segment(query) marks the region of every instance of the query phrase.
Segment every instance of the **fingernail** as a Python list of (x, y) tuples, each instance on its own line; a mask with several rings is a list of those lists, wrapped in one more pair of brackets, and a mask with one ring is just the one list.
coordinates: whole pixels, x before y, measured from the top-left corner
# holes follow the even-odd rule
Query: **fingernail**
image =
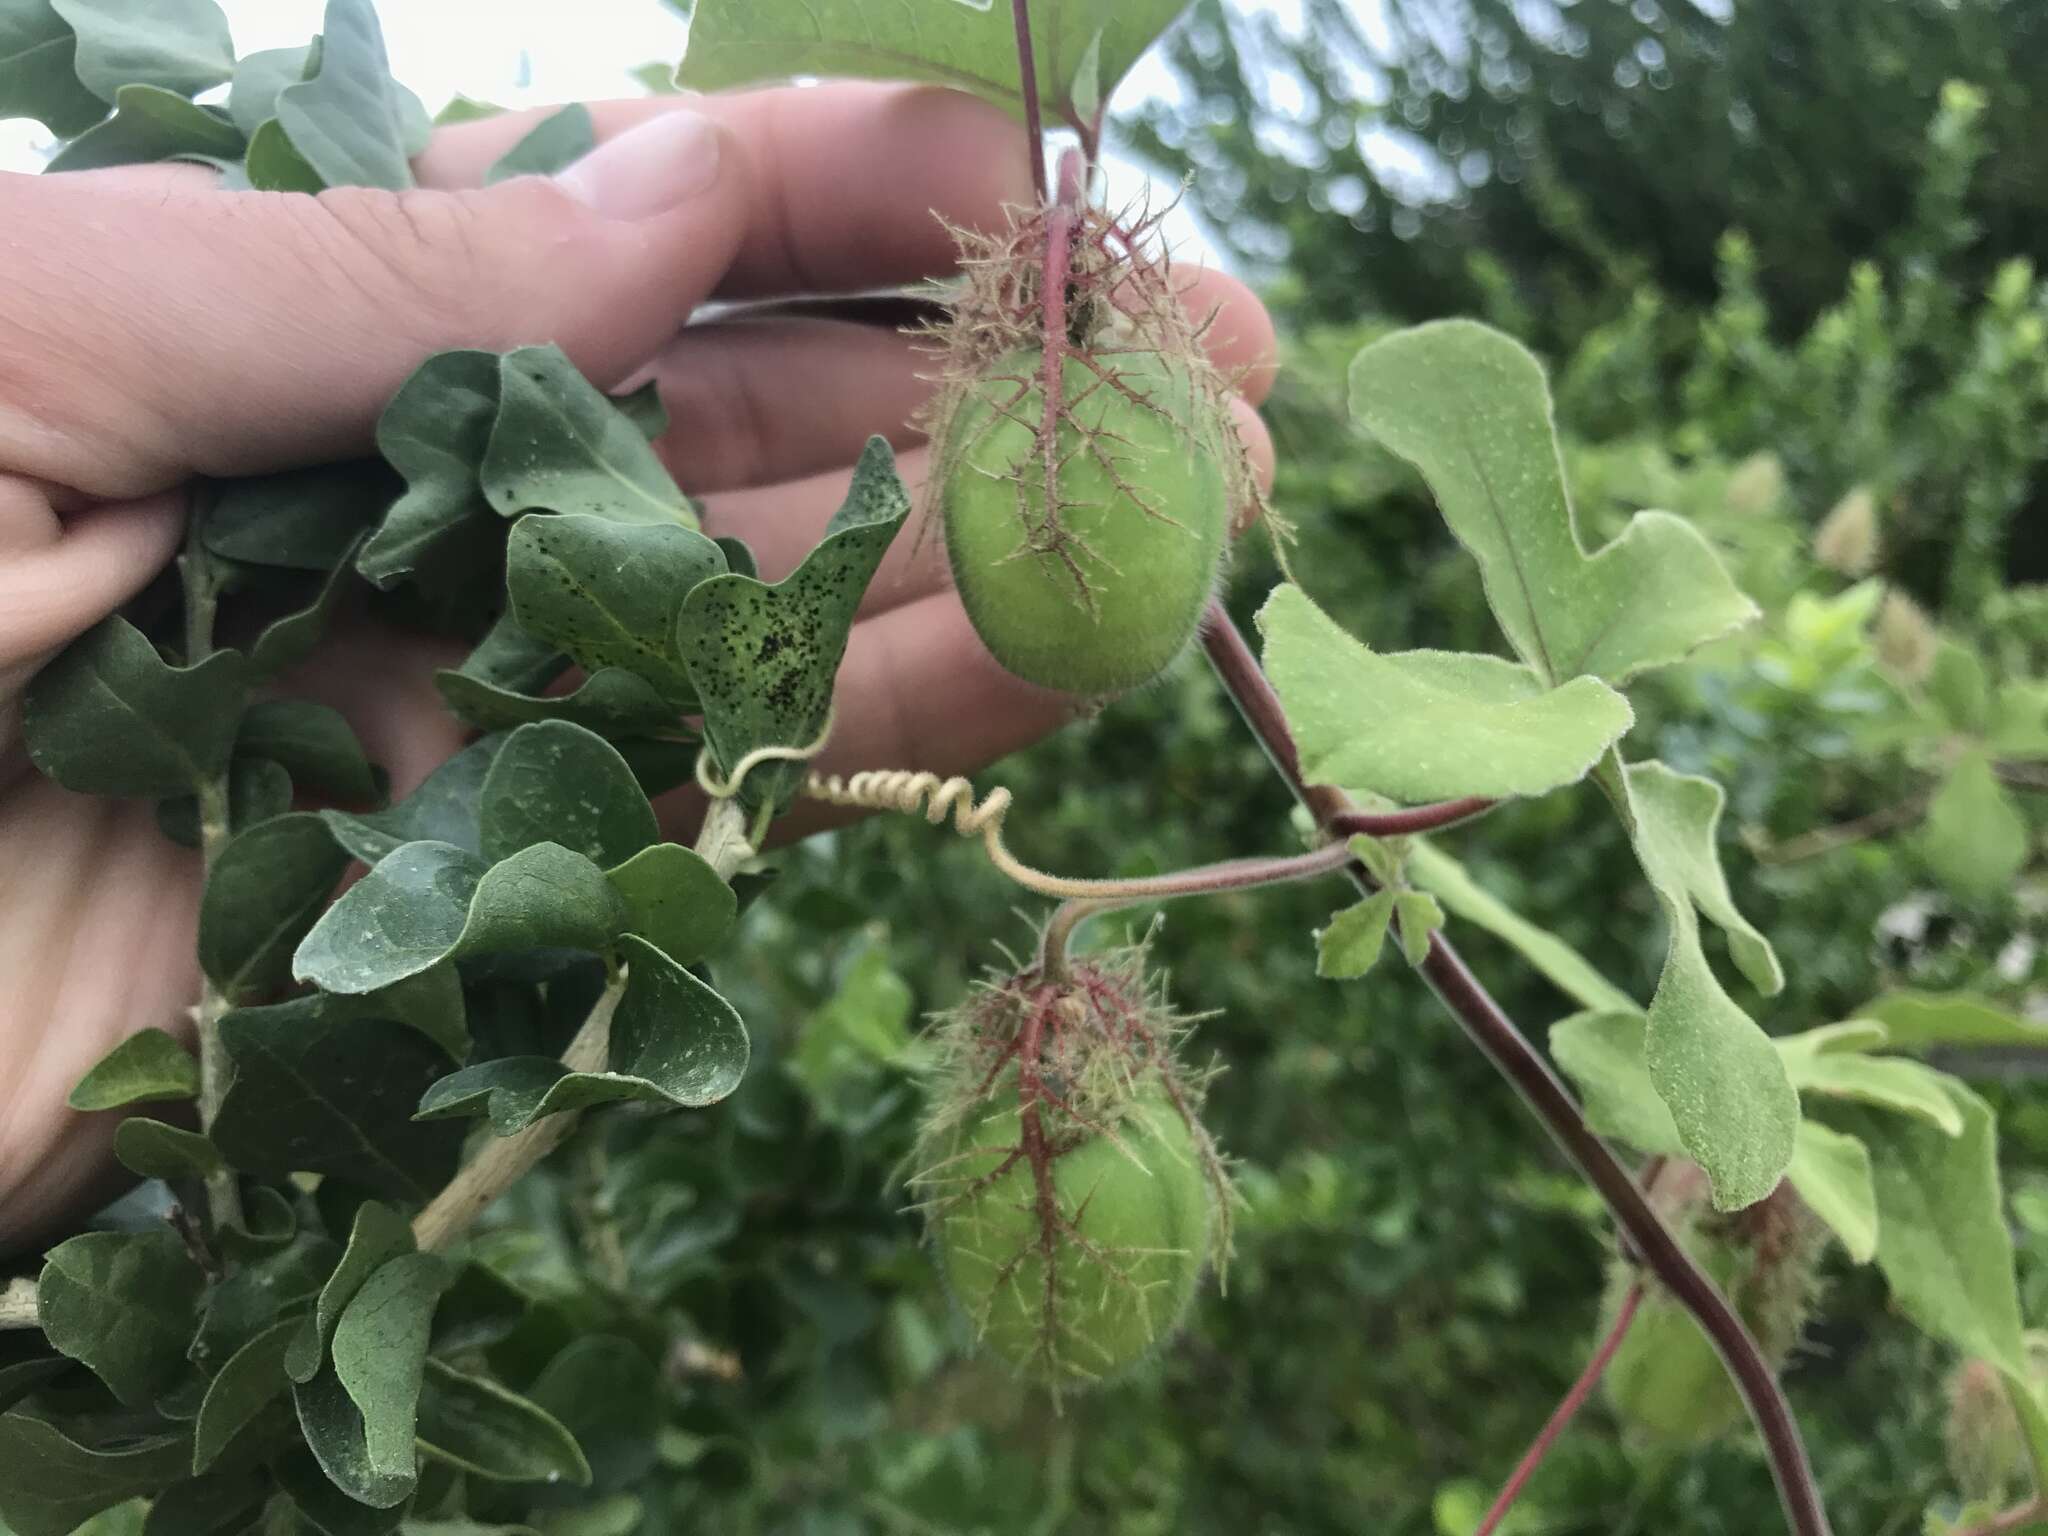
[(719, 176), (723, 132), (709, 117), (679, 109), (664, 112), (615, 137), (557, 175), (557, 183), (570, 195), (611, 219), (634, 220), (655, 217), (708, 190)]

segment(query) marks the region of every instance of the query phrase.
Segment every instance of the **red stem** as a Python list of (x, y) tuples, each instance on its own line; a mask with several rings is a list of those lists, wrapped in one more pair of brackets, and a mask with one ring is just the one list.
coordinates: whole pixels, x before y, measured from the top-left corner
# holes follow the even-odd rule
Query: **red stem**
[(1596, 1387), (1625, 1338), (1643, 1298), (1643, 1288), (1639, 1281), (1627, 1290), (1614, 1323), (1578, 1378), (1536, 1436), (1472, 1536), (1492, 1536), (1554, 1445)]
[[(1547, 1063), (1481, 986), (1440, 932), (1419, 969), (1423, 978), (1596, 1190), (1644, 1264), (1702, 1326), (1728, 1369), (1761, 1434), (1790, 1528), (1798, 1536), (1829, 1536), (1830, 1527), (1797, 1425), (1771, 1368), (1732, 1306), (1677, 1242), (1614, 1152), (1587, 1126), (1582, 1111)], [(1356, 811), (1341, 789), (1306, 784), (1280, 702), (1238, 629), (1220, 606), (1212, 606), (1203, 639), (1213, 669), (1294, 797), (1327, 829), (1335, 818)], [(1355, 862), (1348, 871), (1362, 890), (1373, 889), (1370, 875)]]
[(1329, 833), (1344, 836), (1359, 835), (1388, 837), (1420, 833), (1440, 829), (1474, 819), (1493, 809), (1498, 802), (1481, 796), (1414, 807), (1385, 813), (1352, 811), (1333, 815), (1327, 824)]
[(1029, 13), (1029, 0), (1012, 0), (1020, 73), (1020, 87), (1028, 133), (1034, 187), (1041, 207), (1051, 202), (1045, 152), (1045, 137), (1040, 106), (1035, 55)]

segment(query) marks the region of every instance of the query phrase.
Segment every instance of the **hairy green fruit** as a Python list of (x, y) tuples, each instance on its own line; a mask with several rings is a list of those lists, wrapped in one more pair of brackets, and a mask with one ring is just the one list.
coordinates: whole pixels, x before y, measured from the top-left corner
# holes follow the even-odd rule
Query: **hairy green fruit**
[(2013, 1485), (2025, 1475), (2026, 1451), (2021, 1428), (2004, 1379), (1996, 1367), (1983, 1359), (1968, 1359), (1957, 1368), (1948, 1385), (1949, 1408), (1944, 1435), (1948, 1466), (1964, 1500), (2003, 1503)]
[(937, 1248), (949, 1288), (987, 1349), (1036, 1380), (1076, 1383), (1113, 1377), (1142, 1358), (1179, 1326), (1207, 1259), (1212, 1200), (1189, 1128), (1159, 1087), (1140, 1091), (1106, 1133), (1073, 1139), (1053, 1160), (1050, 1193), (1061, 1227), (1049, 1244), (1041, 1241), (1041, 1216), (1031, 1161), (1020, 1155), (1020, 1111), (1016, 1101), (993, 1100), (974, 1121), (961, 1127), (948, 1155), (954, 1174), (987, 1182), (970, 1198), (953, 1204), (936, 1223)]
[[(1726, 1215), (1711, 1211), (1705, 1173), (1690, 1162), (1672, 1161), (1661, 1166), (1647, 1193), (1697, 1263), (1733, 1303), (1768, 1361), (1780, 1368), (1799, 1338), (1814, 1303), (1817, 1267), (1827, 1241), (1826, 1229), (1786, 1183), (1753, 1207)], [(1678, 1446), (1695, 1445), (1720, 1436), (1743, 1419), (1745, 1406), (1712, 1344), (1682, 1305), (1660, 1286), (1644, 1278), (1648, 1288), (1628, 1334), (1609, 1365), (1604, 1379), (1608, 1399), (1620, 1419), (1642, 1440)], [(1627, 1288), (1641, 1276), (1619, 1263), (1611, 1276), (1602, 1330), (1612, 1326)]]
[(1190, 640), (1218, 578), (1230, 511), (1224, 423), (1207, 385), (1189, 364), (1158, 352), (1130, 351), (1091, 361), (1071, 356), (1064, 364), (1063, 400), (1052, 445), (1052, 493), (1048, 495), (1041, 351), (1022, 349), (995, 363), (958, 408), (940, 498), (947, 549), (959, 594), (980, 636), (1001, 664), (1030, 682), (1082, 695), (1112, 694), (1143, 683), (1162, 672)]
[(1184, 1028), (1144, 970), (1142, 950), (1127, 948), (1077, 964), (1056, 981), (1032, 971), (991, 982), (940, 1022), (936, 1040), (942, 1059), (911, 1185), (922, 1196), (943, 1278), (982, 1347), (1054, 1394), (1114, 1377), (1159, 1347), (1178, 1328), (1206, 1264), (1228, 1258), (1230, 1190), (1221, 1159), (1197, 1116), (1202, 1083), (1185, 1075), (1175, 1055)]

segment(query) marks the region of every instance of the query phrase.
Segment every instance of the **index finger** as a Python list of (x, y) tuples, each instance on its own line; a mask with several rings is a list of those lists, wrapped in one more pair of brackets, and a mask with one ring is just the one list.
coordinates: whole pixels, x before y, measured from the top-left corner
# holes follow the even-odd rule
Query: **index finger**
[[(1003, 205), (1032, 200), (1025, 129), (996, 108), (966, 94), (929, 87), (846, 82), (705, 96), (669, 96), (589, 104), (599, 144), (659, 114), (687, 109), (727, 123), (752, 164), (749, 210), (737, 257), (718, 291), (724, 299), (851, 291), (910, 283), (952, 271), (957, 250), (946, 223), (983, 231), (1001, 227)], [(414, 165), (423, 185), (453, 188), (478, 186), (496, 161), (549, 113), (542, 108), (443, 128)]]

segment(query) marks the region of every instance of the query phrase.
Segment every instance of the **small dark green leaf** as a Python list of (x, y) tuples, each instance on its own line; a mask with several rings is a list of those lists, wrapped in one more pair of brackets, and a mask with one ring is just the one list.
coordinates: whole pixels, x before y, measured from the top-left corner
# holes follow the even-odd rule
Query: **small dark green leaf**
[(573, 692), (562, 695), (538, 695), (511, 690), (450, 669), (436, 673), (436, 685), (450, 710), (467, 724), (484, 731), (504, 731), (526, 724), (555, 719), (582, 726), (609, 738), (671, 732), (681, 735), (677, 709), (640, 675), (620, 668), (606, 668), (593, 673)]
[[(800, 568), (774, 586), (731, 573), (698, 583), (683, 606), (677, 644), (703, 705), (705, 733), (726, 773), (748, 753), (762, 746), (809, 746), (824, 725), (833, 686), (860, 599), (911, 506), (884, 439), (871, 439), (854, 473), (848, 497)], [(801, 775), (801, 765), (770, 762), (749, 773), (740, 795), (750, 809), (785, 802)]]
[(292, 952), (318, 919), (350, 861), (318, 816), (310, 814), (287, 814), (256, 824), (232, 838), (221, 852), (206, 883), (199, 912), (198, 949), (202, 969), (231, 1002), (245, 1002), (276, 991), (290, 980)]
[(322, 55), (314, 78), (285, 87), (277, 97), (276, 114), (293, 145), (328, 186), (360, 185), (401, 191), (414, 185), (408, 161), (404, 112), (399, 88), (391, 77), (382, 33), (370, 0), (329, 0), (322, 28)]
[(1394, 908), (1394, 892), (1383, 889), (1334, 915), (1329, 925), (1317, 933), (1318, 975), (1330, 979), (1350, 979), (1364, 976), (1377, 964)]
[(616, 408), (630, 420), (651, 443), (666, 434), (670, 423), (667, 410), (662, 400), (657, 380), (651, 379), (627, 393), (610, 397)]
[(260, 125), (251, 136), (245, 152), (243, 174), (251, 190), (317, 194), (329, 185), (298, 150), (279, 120), (274, 118)]
[(143, 1521), (141, 1536), (236, 1536), (253, 1530), (271, 1490), (269, 1480), (256, 1471), (237, 1469), (177, 1482), (157, 1496)]
[(315, 1309), (293, 1339), (285, 1357), (288, 1374), (297, 1382), (311, 1381), (325, 1360), (328, 1344), (347, 1307), (372, 1274), (391, 1259), (416, 1251), (410, 1225), (395, 1209), (373, 1200), (359, 1205), (353, 1217), (348, 1244), (319, 1289)]
[(523, 630), (510, 613), (503, 613), (494, 622), (488, 632), (456, 671), (463, 677), (495, 687), (518, 692), (534, 692), (546, 687), (567, 669), (570, 659), (559, 650)]
[(555, 1356), (529, 1390), (531, 1401), (561, 1423), (590, 1459), (589, 1483), (594, 1492), (605, 1493), (635, 1487), (652, 1470), (662, 1418), (662, 1388), (656, 1365), (632, 1341), (613, 1335), (595, 1335), (577, 1339)]
[(89, 1367), (129, 1407), (145, 1406), (181, 1372), (194, 1330), (203, 1277), (176, 1234), (166, 1228), (137, 1233), (97, 1232), (74, 1237), (47, 1253), (39, 1282), (39, 1318), (52, 1346)]
[(442, 964), (372, 993), (361, 1000), (365, 1015), (387, 1018), (410, 1026), (441, 1047), (453, 1061), (462, 1061), (470, 1048), (466, 1003), (459, 974), (454, 964)]
[(321, 583), (311, 602), (268, 623), (248, 650), (252, 667), (263, 677), (274, 677), (306, 660), (314, 651), (329, 622), (338, 599), (353, 579), (353, 550), (354, 544)]
[(378, 450), (408, 485), (357, 557), (358, 570), (381, 588), (435, 563), (449, 551), (468, 547), (479, 530), (496, 536), (498, 523), (481, 491), (478, 477), (499, 409), (499, 358), (489, 351), (459, 350), (433, 355), (410, 376), (378, 420)]
[(104, 1451), (73, 1439), (55, 1425), (18, 1413), (0, 1414), (0, 1517), (16, 1536), (68, 1536), (88, 1518), (134, 1497), (150, 1495), (184, 1477), (190, 1464), (189, 1442), (184, 1435), (123, 1439)]
[(48, 162), (46, 172), (60, 173), (163, 161), (185, 156), (239, 158), (244, 150), (240, 133), (226, 119), (174, 92), (147, 84), (129, 84), (119, 88), (114, 116), (71, 141)]
[(235, 751), (275, 761), (288, 770), (296, 784), (345, 802), (373, 801), (379, 792), (375, 774), (346, 718), (329, 706), (302, 699), (279, 699), (254, 702), (243, 716)]
[(607, 873), (607, 878), (627, 905), (629, 930), (654, 945), (679, 965), (690, 966), (714, 953), (723, 943), (737, 920), (737, 899), (732, 889), (700, 855), (675, 843), (656, 843)]
[(423, 1453), (488, 1480), (508, 1482), (568, 1482), (581, 1487), (591, 1483), (591, 1469), (575, 1437), (560, 1422), (534, 1403), (489, 1380), (459, 1372), (437, 1360), (428, 1361), (421, 1395), (418, 1434)]
[(723, 554), (712, 540), (679, 524), (624, 524), (585, 514), (522, 517), (514, 526), (507, 547), (507, 587), (519, 627), (570, 656), (587, 670), (622, 667), (645, 677), (679, 712), (689, 710), (697, 695), (674, 648), (677, 620), (685, 600), (696, 583), (726, 570)]
[(300, 1231), (275, 1251), (251, 1257), (207, 1292), (203, 1316), (188, 1353), (190, 1360), (209, 1376), (220, 1371), (231, 1357), (277, 1320), (295, 1317), (312, 1307), (321, 1289), (343, 1255), (340, 1247), (322, 1234)]
[(393, 852), (331, 906), (302, 943), (293, 961), (297, 977), (333, 993), (358, 994), (385, 988), (449, 959), (535, 948), (603, 949), (624, 927), (627, 911), (596, 865), (582, 855), (550, 843), (535, 844), (488, 868), (479, 857), (447, 844), (413, 842)]
[(141, 1116), (131, 1116), (118, 1124), (112, 1148), (119, 1163), (142, 1178), (156, 1178), (168, 1182), (201, 1180), (224, 1166), (219, 1152), (205, 1135)]
[(485, 186), (520, 175), (553, 175), (589, 153), (595, 146), (594, 126), (588, 108), (581, 103), (571, 103), (543, 119), (485, 172)]
[(189, 97), (227, 81), (234, 69), (234, 53), (227, 19), (214, 0), (52, 0), (52, 5), (77, 35), (76, 75), (85, 86), (106, 101), (113, 102), (122, 88), (141, 83)]
[(248, 1425), (291, 1385), (285, 1369), (285, 1355), (300, 1325), (296, 1318), (285, 1318), (266, 1327), (228, 1359), (209, 1384), (194, 1429), (192, 1470), (195, 1475), (206, 1473)]
[(451, 1275), (445, 1262), (432, 1254), (408, 1253), (387, 1261), (370, 1276), (345, 1308), (332, 1338), (331, 1355), (336, 1376), (363, 1417), (365, 1455), (373, 1473), (389, 1477), (411, 1477), (415, 1463), (415, 1421), (434, 1309)]
[(643, 940), (628, 934), (617, 942), (627, 966), (627, 985), (612, 1019), (606, 1072), (573, 1073), (552, 1057), (503, 1057), (451, 1075), (435, 1084), (420, 1101), (419, 1117), (426, 1120), (486, 1113), (498, 1135), (512, 1135), (540, 1118), (608, 1102), (641, 1101), (676, 1107), (703, 1107), (730, 1095), (743, 1076), (750, 1049), (744, 1025), (729, 1004), (701, 980)]
[(219, 651), (195, 667), (175, 668), (165, 663), (142, 633), (118, 615), (110, 616), (71, 645), (31, 682), (25, 699), (23, 729), (31, 758), (41, 771), (65, 787), (83, 793), (118, 796), (165, 796), (190, 792), (226, 768), (250, 679), (247, 660), (235, 651)]
[(36, 119), (57, 136), (69, 138), (82, 133), (106, 116), (107, 105), (78, 79), (75, 66), (76, 38), (71, 28), (46, 0), (20, 0), (0, 9), (0, 118), (23, 117)]
[(364, 863), (375, 864), (407, 842), (443, 842), (476, 854), (480, 846), (477, 808), (485, 779), (506, 737), (497, 734), (476, 741), (435, 770), (410, 796), (389, 810), (364, 816), (330, 811), (319, 813), (337, 840)]
[(377, 459), (361, 459), (212, 483), (212, 496), (204, 511), (201, 538), (208, 552), (244, 564), (321, 573), (333, 572), (391, 503), (397, 487), (390, 470)]
[(446, 1069), (447, 1058), (416, 1031), (373, 1018), (355, 1017), (316, 995), (269, 1007), (236, 1010), (223, 1021), (220, 1032), (235, 1075), (211, 1132), (216, 1144), (236, 1168), (259, 1177), (281, 1178), (295, 1172), (327, 1174), (388, 1197), (422, 1202), (449, 1179), (459, 1155), (460, 1136), (420, 1134), (437, 1129), (409, 1123), (420, 1092)]
[(480, 479), (490, 505), (507, 518), (536, 508), (563, 513), (588, 513), (617, 522), (695, 527), (694, 513), (634, 421), (581, 374), (558, 347), (527, 347), (504, 355), (500, 372), (500, 406)]
[(471, 1262), (462, 1266), (444, 1294), (435, 1314), (430, 1353), (438, 1356), (465, 1353), (489, 1347), (511, 1335), (528, 1312), (528, 1298), (482, 1263)]
[(389, 1536), (403, 1527), (409, 1506), (403, 1501), (386, 1508), (375, 1508), (355, 1500), (333, 1484), (317, 1459), (301, 1446), (275, 1461), (271, 1470), (286, 1497), (286, 1511), (299, 1517), (296, 1521), (270, 1522), (259, 1536)]
[[(411, 1497), (417, 1482), (416, 1465), (409, 1464), (397, 1471), (380, 1471), (370, 1460), (363, 1417), (329, 1364), (309, 1382), (293, 1384), (293, 1398), (304, 1440), (328, 1482), (348, 1498), (333, 1505), (334, 1515), (362, 1519), (361, 1511), (347, 1509), (348, 1502), (394, 1512)], [(304, 1512), (307, 1498), (315, 1496), (311, 1481), (286, 1483), (287, 1490)], [(324, 1519), (309, 1513), (315, 1524), (330, 1530)]]
[(497, 862), (540, 843), (552, 842), (582, 854), (604, 867), (622, 863), (660, 839), (653, 808), (618, 751), (597, 734), (567, 722), (552, 721), (522, 726), (510, 734), (485, 780), (478, 813), (483, 856)]
[(129, 1036), (93, 1066), (71, 1091), (67, 1101), (71, 1108), (88, 1112), (110, 1109), (137, 1103), (194, 1098), (199, 1089), (199, 1067), (194, 1055), (181, 1043), (161, 1028), (149, 1027)]
[(317, 66), (318, 39), (313, 44), (257, 51), (240, 59), (235, 65), (227, 103), (231, 118), (244, 135), (252, 138), (263, 125), (275, 117), (276, 99), (281, 90), (308, 77)]

